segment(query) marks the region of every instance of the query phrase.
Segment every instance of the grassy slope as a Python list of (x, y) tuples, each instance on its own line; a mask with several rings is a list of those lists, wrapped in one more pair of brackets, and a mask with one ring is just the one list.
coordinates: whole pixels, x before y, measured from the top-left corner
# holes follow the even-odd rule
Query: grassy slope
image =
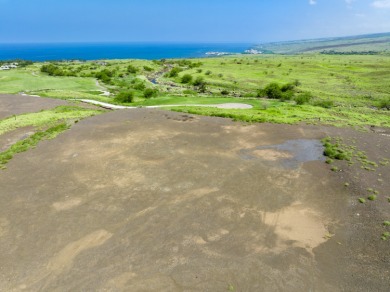
[[(390, 126), (389, 111), (372, 109), (382, 100), (390, 100), (390, 56), (377, 56), (302, 55), (289, 56), (275, 55), (263, 55), (257, 56), (239, 55), (221, 58), (192, 59), (191, 62), (203, 62), (201, 67), (191, 69), (185, 66), (181, 66), (183, 70), (176, 78), (161, 77), (163, 72), (178, 64), (170, 64), (170, 68), (150, 61), (140, 60), (109, 60), (107, 66), (102, 66), (92, 62), (80, 63), (58, 63), (63, 70), (78, 72), (78, 76), (90, 76), (91, 73), (106, 69), (115, 72), (111, 84), (101, 84), (113, 92), (124, 89), (136, 91), (134, 106), (181, 104), (206, 104), (232, 102), (243, 102), (252, 104), (255, 108), (251, 110), (196, 109), (188, 108), (182, 110), (203, 114), (225, 116), (248, 121), (266, 121), (282, 123), (296, 123), (302, 121), (310, 123), (324, 123), (336, 125), (365, 125)], [(1, 73), (4, 79), (12, 79), (7, 83), (0, 82), (0, 92), (18, 92), (22, 83), (32, 87), (23, 89), (40, 95), (61, 98), (86, 98), (115, 103), (113, 98), (100, 96), (94, 79), (90, 77), (50, 77), (38, 72), (41, 64), (37, 63), (27, 69), (20, 69)], [(302, 83), (296, 90), (302, 92), (309, 92), (314, 96), (314, 100), (330, 100), (334, 102), (334, 107), (327, 109), (310, 105), (297, 106), (292, 102), (281, 102), (255, 98), (257, 90), (272, 82), (283, 84), (296, 81)], [(197, 94), (193, 86), (179, 83), (183, 74), (190, 74), (195, 78), (201, 76), (207, 81), (207, 93)], [(146, 99), (142, 98), (142, 91), (133, 89), (134, 81), (141, 82), (145, 82), (146, 87), (157, 87), (160, 91), (158, 98)], [(153, 78), (157, 75), (163, 84), (155, 85), (149, 82), (145, 76)], [(129, 63), (138, 69), (137, 74), (128, 74), (127, 69)], [(221, 90), (227, 90), (230, 97), (221, 97)], [(144, 65), (153, 68), (153, 73), (143, 69)], [(172, 63), (176, 60), (168, 60)]]
[(74, 77), (60, 78), (48, 76), (40, 73), (40, 65), (35, 65), (27, 68), (5, 71), (0, 71), (0, 93), (9, 93), (13, 94), (21, 92), (33, 93), (37, 93), (41, 91), (48, 92), (61, 92), (65, 93), (60, 97), (72, 97), (75, 95), (89, 94), (87, 93), (100, 89), (96, 86), (94, 78), (86, 78)]
[[(390, 96), (390, 57), (380, 56), (326, 56), (320, 55), (298, 56), (287, 56), (269, 55), (271, 56), (211, 59), (203, 59), (202, 73), (196, 73), (196, 69), (186, 70), (180, 74), (190, 73), (195, 77), (204, 76), (207, 82), (216, 87), (234, 90), (242, 90), (251, 92), (272, 82), (286, 83), (298, 80), (302, 83), (299, 90), (308, 91), (321, 98), (330, 98), (337, 101), (356, 104), (367, 103), (367, 97), (374, 99)], [(205, 76), (204, 72), (210, 70), (213, 74)], [(220, 78), (218, 74), (224, 74)]]
[(0, 121), (0, 135), (16, 129), (23, 127), (32, 126), (40, 128), (41, 127), (46, 127), (57, 123), (60, 121), (67, 121), (76, 119), (80, 119), (94, 115), (100, 113), (99, 111), (87, 109), (82, 108), (74, 106), (60, 106), (49, 110), (45, 110), (35, 113), (31, 113), (19, 115), (16, 115)]
[[(195, 107), (172, 108), (172, 110), (177, 111), (195, 114), (223, 117), (249, 122), (266, 122), (290, 124), (295, 124), (300, 122), (304, 122), (308, 124), (323, 124), (341, 127), (345, 126), (362, 128), (367, 125), (386, 127), (390, 127), (390, 115), (385, 111), (378, 111), (367, 109), (338, 109), (340, 108), (329, 109), (308, 105), (304, 105), (298, 106), (287, 103), (275, 103), (274, 105), (266, 104), (262, 109), (262, 106), (247, 110), (233, 109), (223, 109)], [(262, 103), (268, 103), (266, 100)]]
[(349, 37), (333, 38), (319, 39), (300, 41), (281, 42), (273, 43), (268, 43), (257, 46), (257, 49), (271, 51), (280, 54), (293, 54), (311, 52), (309, 53), (319, 52), (326, 50), (333, 50), (339, 52), (352, 52), (350, 51), (364, 52), (370, 51), (379, 52), (390, 51), (390, 33), (382, 33), (384, 34), (365, 35)]

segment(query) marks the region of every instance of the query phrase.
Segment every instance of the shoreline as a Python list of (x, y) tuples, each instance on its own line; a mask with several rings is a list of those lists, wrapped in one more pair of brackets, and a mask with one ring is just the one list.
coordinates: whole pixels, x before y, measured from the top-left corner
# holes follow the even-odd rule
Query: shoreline
[[(158, 44), (160, 43), (72, 43), (60, 44), (62, 43), (46, 44), (0, 44), (1, 51), (0, 54), (0, 61), (6, 61), (18, 59), (29, 60), (36, 62), (43, 62), (63, 60), (69, 61), (76, 60), (92, 61), (101, 60), (124, 60), (128, 59), (145, 60), (176, 59), (186, 59), (216, 57), (207, 54), (211, 52), (223, 52), (232, 55), (239, 55), (244, 54), (246, 50), (250, 49), (255, 45), (248, 43), (173, 43), (172, 44), (166, 43)], [(59, 49), (61, 53), (58, 53)]]

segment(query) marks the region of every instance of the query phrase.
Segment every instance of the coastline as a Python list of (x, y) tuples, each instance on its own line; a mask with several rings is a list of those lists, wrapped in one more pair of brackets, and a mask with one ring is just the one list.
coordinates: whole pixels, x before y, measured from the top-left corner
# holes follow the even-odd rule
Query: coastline
[(249, 43), (244, 44), (236, 43), (145, 43), (54, 43), (48, 44), (38, 43), (36, 44), (0, 44), (0, 60), (12, 60), (19, 59), (35, 61), (74, 60), (84, 60), (88, 61), (105, 59), (109, 60), (118, 59), (138, 59), (149, 60), (168, 59), (191, 58), (205, 58), (210, 56), (210, 52), (215, 53), (233, 54), (241, 54), (254, 46)]

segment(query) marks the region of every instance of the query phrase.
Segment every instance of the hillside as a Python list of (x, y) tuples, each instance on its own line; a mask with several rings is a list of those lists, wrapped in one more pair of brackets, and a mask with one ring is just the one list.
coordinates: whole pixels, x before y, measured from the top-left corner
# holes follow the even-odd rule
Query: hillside
[(390, 33), (382, 33), (378, 34), (374, 34), (354, 36), (343, 37), (306, 40), (266, 43), (256, 46), (255, 49), (265, 53), (284, 54), (316, 53), (320, 52), (329, 54), (369, 54), (390, 53)]

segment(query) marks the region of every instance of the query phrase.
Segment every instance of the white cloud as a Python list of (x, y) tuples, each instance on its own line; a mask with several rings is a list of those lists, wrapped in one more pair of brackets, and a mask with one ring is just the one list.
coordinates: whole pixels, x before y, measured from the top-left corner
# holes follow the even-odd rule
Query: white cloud
[(390, 0), (377, 0), (372, 3), (372, 6), (376, 8), (390, 8)]
[(316, 5), (317, 3), (317, 1), (315, 0), (309, 0), (309, 4), (312, 5)]

